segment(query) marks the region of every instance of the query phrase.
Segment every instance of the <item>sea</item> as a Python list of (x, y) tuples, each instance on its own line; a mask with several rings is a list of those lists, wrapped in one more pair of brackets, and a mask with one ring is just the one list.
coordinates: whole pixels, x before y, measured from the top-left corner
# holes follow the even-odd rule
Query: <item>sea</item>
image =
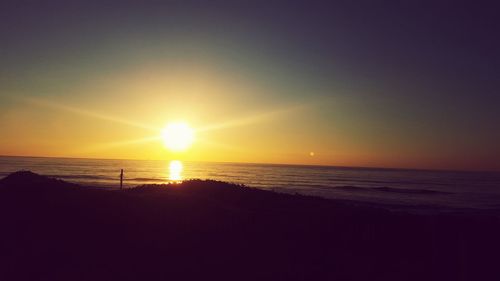
[(391, 208), (404, 208), (410, 210), (500, 210), (500, 172), (476, 172), (420, 170), (319, 166), (237, 163), (199, 162), (173, 160), (169, 161), (153, 160), (124, 160), (24, 157), (0, 156), (0, 179), (15, 171), (26, 170), (86, 186), (108, 189), (119, 188), (120, 170), (124, 169), (124, 188), (131, 188), (139, 185), (178, 182), (190, 179), (210, 179), (246, 185), (250, 187), (284, 193), (308, 195), (341, 200), (361, 204), (374, 204)]

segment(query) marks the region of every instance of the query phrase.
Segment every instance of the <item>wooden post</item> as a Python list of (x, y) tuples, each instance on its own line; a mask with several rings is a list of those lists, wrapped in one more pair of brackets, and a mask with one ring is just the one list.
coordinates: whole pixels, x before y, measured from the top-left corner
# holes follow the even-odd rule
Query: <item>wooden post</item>
[(123, 169), (121, 169), (120, 178), (120, 190), (123, 189)]

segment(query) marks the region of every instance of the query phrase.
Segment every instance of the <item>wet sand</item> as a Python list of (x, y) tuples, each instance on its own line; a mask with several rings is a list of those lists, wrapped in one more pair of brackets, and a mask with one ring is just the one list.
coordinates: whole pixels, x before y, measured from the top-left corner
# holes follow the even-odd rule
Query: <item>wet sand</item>
[(26, 172), (17, 172), (0, 181), (0, 280), (264, 280), (500, 280), (499, 258), (500, 252), (500, 219), (496, 213), (457, 213), (420, 215), (339, 201), (296, 195), (287, 195), (219, 182), (197, 180), (165, 186), (152, 185), (123, 190), (103, 190), (80, 186)]

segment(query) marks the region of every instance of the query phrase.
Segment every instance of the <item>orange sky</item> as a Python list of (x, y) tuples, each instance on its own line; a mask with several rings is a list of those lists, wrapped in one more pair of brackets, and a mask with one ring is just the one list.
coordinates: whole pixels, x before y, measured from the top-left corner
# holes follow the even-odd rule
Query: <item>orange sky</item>
[[(465, 163), (456, 155), (464, 155), (462, 151), (454, 151), (456, 147), (432, 141), (440, 134), (402, 134), (383, 124), (374, 116), (365, 116), (361, 105), (345, 96), (334, 98), (307, 98), (314, 95), (296, 95), (301, 89), (259, 81), (209, 64), (162, 64), (155, 63), (136, 66), (107, 76), (92, 76), (82, 81), (73, 82), (35, 95), (23, 93), (12, 94), (5, 100), (8, 104), (0, 117), (0, 154), (7, 155), (142, 159), (174, 159), (204, 161), (305, 164), (391, 167), (465, 169), (473, 167), (488, 168), (492, 164), (482, 159), (482, 155), (465, 155), (469, 162)], [(192, 147), (184, 152), (172, 152), (166, 149), (159, 138), (160, 132), (167, 122), (182, 121), (189, 123), (196, 131), (196, 140)], [(288, 99), (281, 99), (281, 95), (287, 95)]]
[[(77, 46), (65, 52), (49, 52), (37, 59), (32, 59), (22, 64), (14, 64), (4, 73), (0, 87), (0, 155), (51, 156), (95, 158), (168, 159), (211, 161), (301, 164), (448, 169), (500, 170), (500, 134), (493, 117), (497, 114), (491, 103), (481, 107), (478, 103), (443, 96), (439, 87), (424, 83), (413, 84), (395, 77), (372, 80), (362, 76), (349, 78), (349, 69), (337, 70), (335, 64), (315, 65), (312, 60), (302, 64), (301, 56), (295, 56), (293, 64), (289, 57), (277, 55), (240, 39), (239, 45), (210, 45), (199, 33), (191, 36), (165, 37), (156, 48), (147, 48), (136, 43), (133, 36), (98, 42), (91, 46)], [(159, 138), (163, 126), (172, 121), (185, 121), (197, 130), (196, 142), (186, 152), (174, 153), (167, 150)]]

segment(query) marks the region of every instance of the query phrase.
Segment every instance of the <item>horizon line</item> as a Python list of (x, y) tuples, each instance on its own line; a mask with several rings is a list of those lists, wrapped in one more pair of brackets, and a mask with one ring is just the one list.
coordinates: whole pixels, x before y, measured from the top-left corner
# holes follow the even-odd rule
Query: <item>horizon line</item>
[[(287, 166), (300, 166), (323, 167), (339, 168), (350, 169), (361, 169), (384, 170), (428, 171), (433, 172), (458, 172), (481, 173), (500, 173), (500, 170), (469, 170), (451, 169), (417, 168), (394, 167), (360, 166), (345, 166), (339, 165), (317, 164), (306, 164), (284, 163), (270, 163), (248, 162), (217, 161), (190, 160), (185, 162), (219, 163), (230, 164), (245, 164), (254, 165)], [(105, 158), (83, 157), (57, 156), (37, 156), (15, 155), (4, 155), (0, 154), (0, 157), (8, 157), (31, 158), (45, 158), (68, 159), (98, 160), (114, 160), (137, 161), (170, 161), (167, 159), (144, 159), (122, 158)]]

